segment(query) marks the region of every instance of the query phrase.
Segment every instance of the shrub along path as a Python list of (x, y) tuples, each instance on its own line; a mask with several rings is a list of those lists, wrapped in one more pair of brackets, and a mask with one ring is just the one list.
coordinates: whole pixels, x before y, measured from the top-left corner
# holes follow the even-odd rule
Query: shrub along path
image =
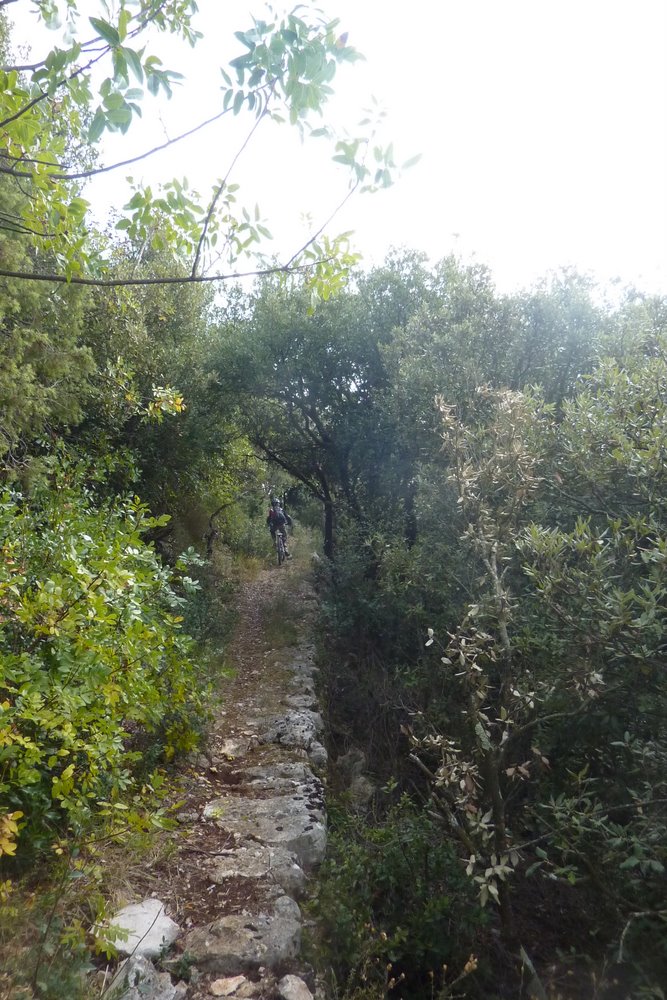
[(205, 751), (197, 755), (192, 768), (183, 776), (179, 826), (170, 836), (173, 848), (151, 873), (143, 889), (145, 896), (158, 897), (180, 929), (172, 949), (157, 961), (161, 974), (139, 957), (141, 944), (125, 967), (132, 982), (141, 976), (154, 980), (151, 996), (166, 1000), (227, 996), (308, 1000), (309, 993), (299, 961), (301, 918), (298, 902), (307, 891), (309, 874), (323, 856), (326, 840), (321, 775), (326, 765), (326, 752), (320, 741), (322, 721), (316, 710), (314, 652), (308, 633), (315, 601), (304, 566), (296, 557), (291, 563), (260, 571), (255, 578), (241, 584), (238, 595), (238, 624), (226, 658), (234, 676), (221, 682), (221, 704)]

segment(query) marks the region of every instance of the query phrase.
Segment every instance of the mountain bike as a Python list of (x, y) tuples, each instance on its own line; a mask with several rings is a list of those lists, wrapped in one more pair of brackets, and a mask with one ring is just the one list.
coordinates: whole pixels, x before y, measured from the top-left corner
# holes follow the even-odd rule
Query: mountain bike
[(286, 557), (285, 544), (285, 540), (282, 530), (278, 529), (275, 533), (275, 544), (277, 557), (277, 561), (279, 566), (284, 562)]

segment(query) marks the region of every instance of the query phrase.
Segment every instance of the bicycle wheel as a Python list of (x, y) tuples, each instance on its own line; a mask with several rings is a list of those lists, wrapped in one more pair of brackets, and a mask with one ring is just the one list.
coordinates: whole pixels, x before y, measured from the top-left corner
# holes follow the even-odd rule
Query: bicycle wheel
[(276, 543), (277, 559), (279, 567), (285, 559), (285, 554), (284, 541), (282, 536), (280, 532), (276, 532)]

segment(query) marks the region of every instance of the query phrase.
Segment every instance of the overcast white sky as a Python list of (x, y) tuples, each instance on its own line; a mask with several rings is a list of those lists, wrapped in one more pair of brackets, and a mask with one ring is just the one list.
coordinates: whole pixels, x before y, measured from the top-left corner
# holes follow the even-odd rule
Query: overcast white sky
[[(607, 279), (616, 277), (667, 293), (667, 2), (660, 0), (413, 0), (408, 4), (382, 0), (321, 0), (319, 5), (349, 33), (349, 41), (365, 54), (366, 62), (344, 70), (336, 84), (335, 118), (353, 127), (372, 94), (387, 108), (386, 140), (392, 139), (400, 160), (421, 152), (423, 158), (392, 191), (353, 199), (332, 228), (356, 230), (355, 242), (369, 263), (380, 261), (391, 245), (409, 245), (438, 258), (452, 250), (490, 264), (500, 288), (524, 287), (550, 269), (572, 264)], [(329, 167), (324, 146), (306, 149), (287, 130), (270, 128), (244, 156), (236, 173), (250, 203), (259, 202), (276, 236), (276, 251), (294, 249), (303, 239), (302, 212), (323, 220), (344, 193), (344, 178)], [(204, 41), (187, 60), (180, 51), (171, 60), (191, 81), (183, 97), (157, 109), (147, 98), (141, 130), (110, 148), (108, 156), (123, 156), (166, 134), (172, 135), (216, 111), (220, 100), (218, 65), (240, 52), (232, 32), (249, 26), (249, 12), (264, 16), (263, 4), (250, 0), (199, 0)], [(242, 133), (225, 118), (222, 124), (133, 173), (151, 180), (184, 174), (203, 189), (224, 172)], [(118, 205), (118, 185), (106, 180), (106, 202)], [(95, 15), (98, 3), (81, 1), (80, 11)]]

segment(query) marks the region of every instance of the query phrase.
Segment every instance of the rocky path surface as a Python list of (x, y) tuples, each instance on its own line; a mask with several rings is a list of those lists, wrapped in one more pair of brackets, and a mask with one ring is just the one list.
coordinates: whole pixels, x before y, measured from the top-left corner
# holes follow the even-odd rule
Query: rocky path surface
[(125, 908), (113, 919), (131, 933), (119, 947), (132, 954), (117, 975), (113, 988), (106, 995), (131, 1000), (200, 1000), (214, 996), (271, 1000), (309, 1000), (314, 985), (300, 961), (302, 918), (299, 903), (307, 892), (310, 874), (324, 856), (326, 833), (322, 782), (327, 756), (321, 741), (322, 721), (316, 707), (314, 652), (307, 631), (316, 599), (297, 564), (261, 571), (256, 578), (241, 585), (238, 600), (239, 620), (227, 659), (235, 675), (221, 687), (222, 703), (206, 748), (183, 780), (183, 803), (178, 814), (179, 828), (172, 836), (173, 851), (164, 863), (158, 900), (154, 892), (138, 907), (144, 909), (133, 933), (136, 909)]

